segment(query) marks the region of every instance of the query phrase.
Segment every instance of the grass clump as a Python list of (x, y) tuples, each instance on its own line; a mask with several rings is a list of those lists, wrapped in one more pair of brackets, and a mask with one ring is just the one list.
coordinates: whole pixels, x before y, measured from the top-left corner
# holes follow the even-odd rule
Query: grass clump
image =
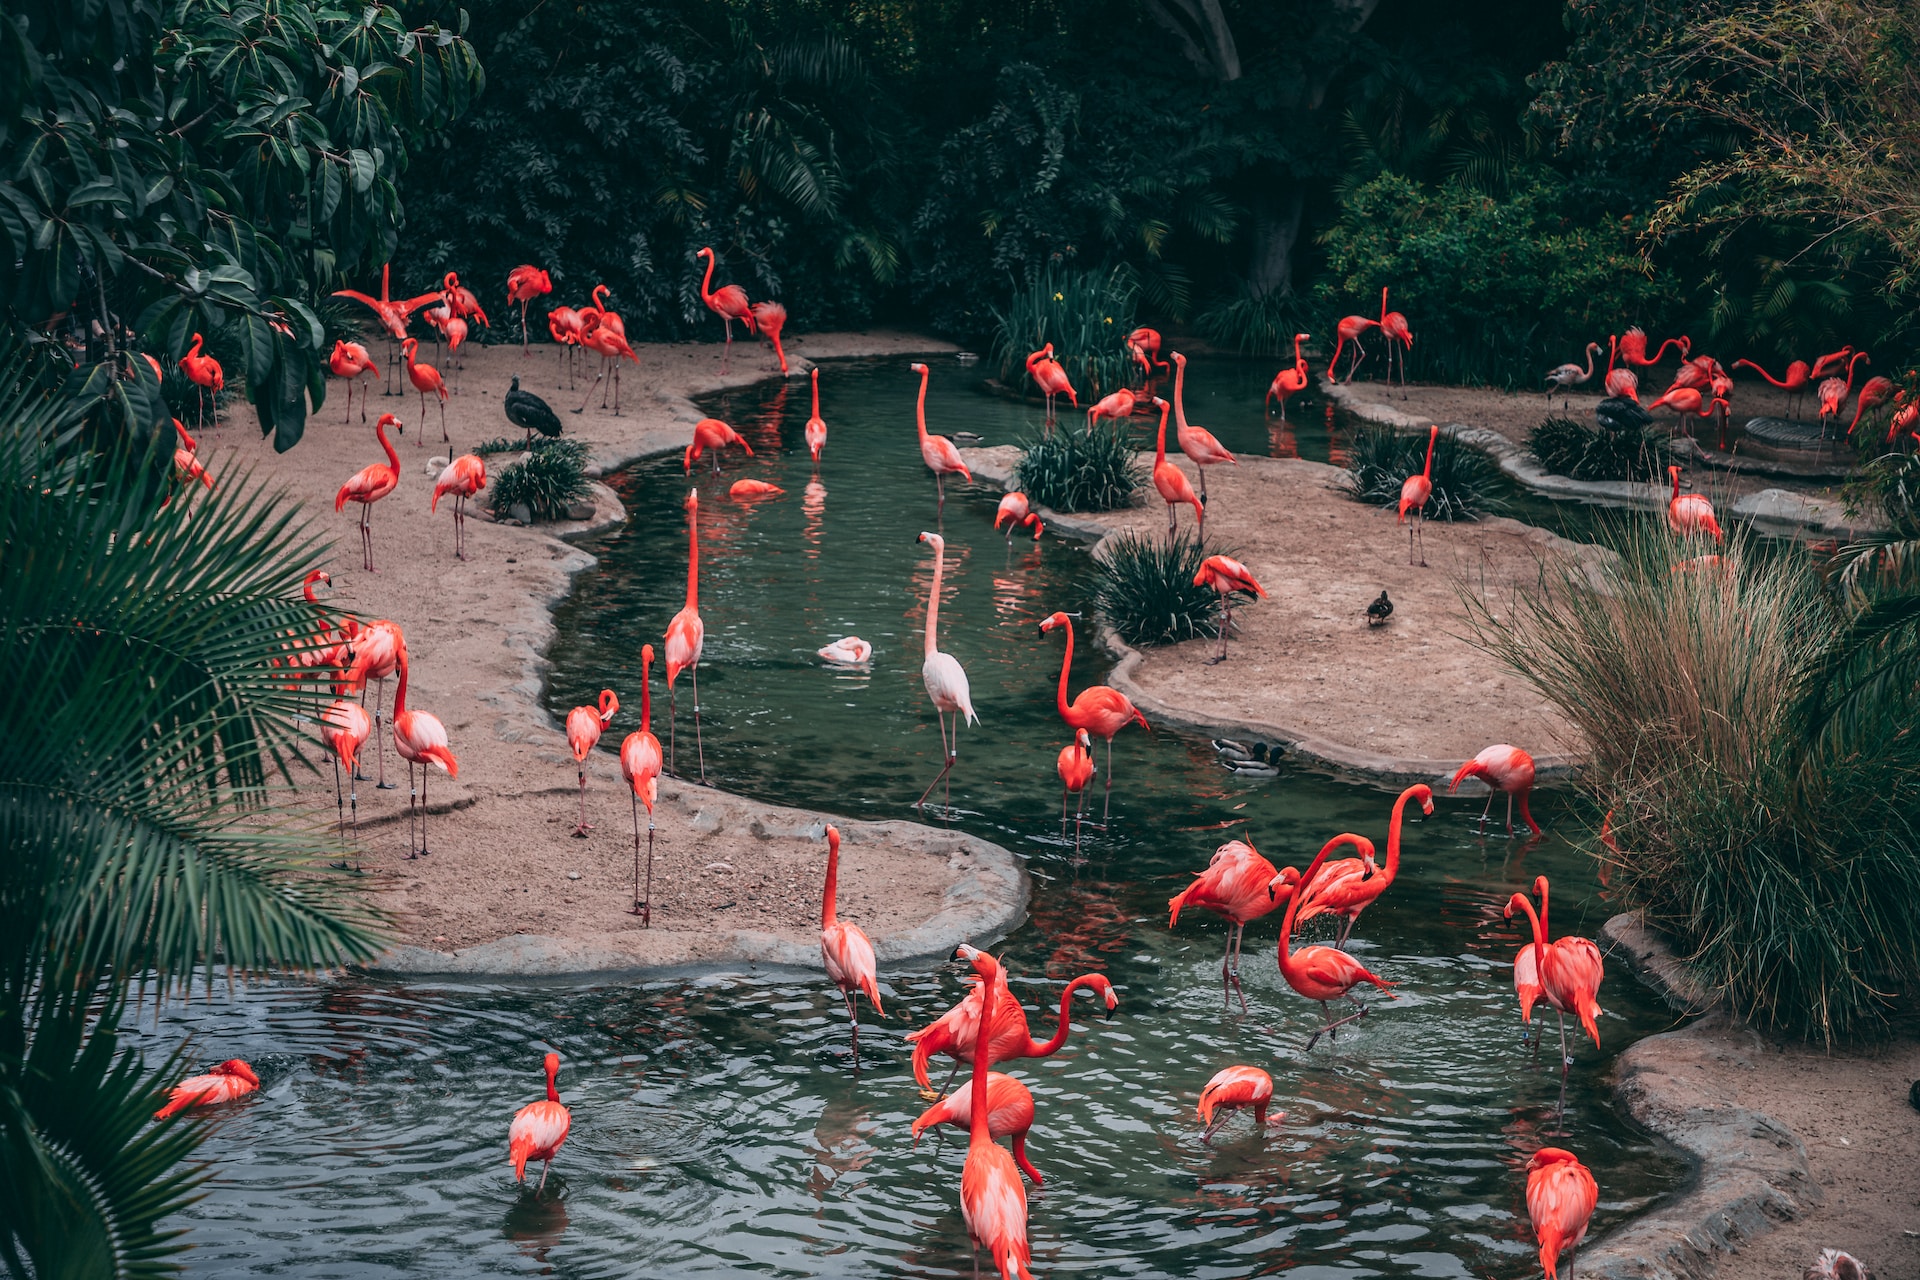
[(1011, 387), (1031, 389), (1024, 363), (1028, 354), (1052, 342), (1056, 360), (1063, 366), (1083, 405), (1123, 387), (1134, 364), (1125, 347), (1125, 336), (1133, 330), (1138, 288), (1127, 268), (1079, 271), (1052, 264), (1030, 277), (1025, 287), (1016, 289), (1005, 310), (994, 309), (995, 324), (992, 354), (1001, 381)]
[(1016, 482), (1032, 503), (1065, 513), (1098, 512), (1128, 507), (1145, 477), (1133, 445), (1124, 430), (1097, 429), (1090, 436), (1065, 425), (1049, 434), (1023, 442), (1024, 454), (1015, 469)]
[(1920, 579), (1869, 595), (1833, 592), (1803, 553), (1769, 554), (1736, 532), (1713, 564), (1678, 563), (1702, 548), (1680, 545), (1654, 520), (1618, 527), (1608, 539), (1621, 558), (1597, 575), (1577, 566), (1543, 575), (1539, 588), (1509, 602), (1468, 601), (1477, 640), (1554, 703), (1576, 729), (1591, 758), (1579, 779), (1597, 814), (1610, 814), (1611, 837), (1599, 851), (1610, 892), (1676, 941), (1704, 978), (1724, 993), (1737, 1015), (1768, 1027), (1828, 1042), (1877, 1032), (1920, 979), (1920, 834), (1920, 743), (1910, 731), (1920, 659)]
[(1198, 539), (1182, 538), (1171, 542), (1158, 536), (1127, 531), (1115, 537), (1101, 557), (1095, 591), (1096, 609), (1127, 644), (1143, 647), (1219, 636), (1218, 595), (1212, 588), (1195, 585), (1194, 578), (1208, 553)]
[(504, 514), (517, 504), (525, 504), (537, 522), (564, 519), (569, 506), (586, 499), (590, 492), (590, 485), (585, 473), (588, 449), (582, 441), (561, 439), (536, 440), (526, 460), (503, 468), (489, 479), (493, 511)]
[[(1358, 501), (1378, 506), (1397, 507), (1404, 481), (1423, 470), (1429, 433), (1401, 433), (1385, 427), (1361, 426), (1348, 449), (1346, 491)], [(1499, 505), (1493, 495), (1498, 481), (1496, 465), (1481, 452), (1461, 445), (1444, 433), (1435, 441), (1432, 471), (1433, 490), (1424, 510), (1425, 519), (1445, 521), (1471, 520)]]
[(1666, 443), (1643, 427), (1616, 432), (1598, 428), (1566, 417), (1550, 416), (1528, 433), (1527, 449), (1547, 472), (1581, 481), (1657, 480), (1663, 477), (1667, 459)]

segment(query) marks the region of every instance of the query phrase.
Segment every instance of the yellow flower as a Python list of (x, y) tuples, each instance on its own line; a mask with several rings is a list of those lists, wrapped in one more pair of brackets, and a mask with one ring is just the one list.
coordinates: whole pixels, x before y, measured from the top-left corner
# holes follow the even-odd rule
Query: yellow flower
[(1053, 296), (1053, 301), (1059, 302), (1064, 300), (1064, 295), (1060, 292), (1056, 292)]
[(1113, 323), (1112, 317), (1109, 316), (1104, 318), (1104, 323), (1110, 325)]

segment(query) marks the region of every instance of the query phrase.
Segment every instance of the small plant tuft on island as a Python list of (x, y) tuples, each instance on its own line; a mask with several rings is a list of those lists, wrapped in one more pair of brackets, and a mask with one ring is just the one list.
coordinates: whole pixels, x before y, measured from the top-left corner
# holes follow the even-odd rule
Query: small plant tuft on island
[[(1429, 433), (1401, 433), (1385, 427), (1361, 426), (1349, 447), (1345, 490), (1358, 501), (1378, 506), (1397, 507), (1404, 481), (1423, 470)], [(1447, 521), (1471, 520), (1496, 507), (1497, 469), (1491, 460), (1478, 451), (1464, 446), (1443, 433), (1435, 444), (1432, 472), (1433, 491), (1424, 509), (1425, 519)]]
[(1663, 477), (1668, 458), (1665, 441), (1644, 427), (1612, 432), (1562, 416), (1550, 416), (1529, 432), (1527, 446), (1530, 454), (1549, 473), (1583, 481), (1657, 480)]
[(1023, 441), (1024, 453), (1015, 469), (1016, 482), (1032, 503), (1064, 513), (1100, 512), (1128, 507), (1145, 474), (1126, 431), (1098, 428), (1089, 437), (1068, 422), (1048, 435)]
[(591, 487), (585, 473), (588, 448), (582, 441), (560, 439), (552, 440), (535, 440), (531, 453), (525, 461), (507, 466), (490, 478), (491, 502), (494, 512), (504, 514), (517, 504), (524, 504), (538, 522), (564, 519), (568, 508), (588, 496)]
[(1171, 543), (1159, 535), (1128, 532), (1116, 536), (1100, 558), (1094, 603), (1102, 616), (1126, 644), (1143, 647), (1174, 643), (1196, 638), (1213, 639), (1220, 635), (1218, 595), (1212, 588), (1195, 585), (1194, 579), (1209, 551), (1196, 539), (1185, 537)]

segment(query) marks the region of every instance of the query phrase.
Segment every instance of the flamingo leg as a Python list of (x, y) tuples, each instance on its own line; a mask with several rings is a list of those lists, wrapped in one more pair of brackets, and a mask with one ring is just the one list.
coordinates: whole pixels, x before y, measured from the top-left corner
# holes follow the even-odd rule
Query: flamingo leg
[(571, 412), (577, 415), (583, 413), (591, 396), (592, 390), (599, 385), (600, 379), (604, 374), (597, 375), (594, 383), (590, 385), (586, 394), (583, 398), (582, 405)]
[(675, 750), (677, 721), (674, 684), (669, 681), (669, 756), (667, 772), (676, 777), (678, 776), (675, 766)]
[(1209, 660), (1206, 665), (1215, 665), (1226, 660), (1228, 655), (1227, 651), (1228, 633), (1231, 628), (1231, 594), (1223, 590), (1219, 595), (1224, 612), (1224, 618), (1220, 633), (1221, 644), (1218, 656)]
[(1079, 800), (1076, 810), (1074, 824), (1075, 852), (1077, 856), (1081, 846), (1081, 838), (1082, 820), (1085, 810), (1086, 794), (1083, 786), (1079, 794)]
[[(336, 796), (338, 831), (339, 837), (344, 841), (346, 834), (345, 793), (341, 784), (339, 758), (334, 756), (334, 768), (336, 784)], [(345, 869), (345, 863), (333, 864), (340, 869)]]
[[(1514, 832), (1512, 820), (1513, 802), (1513, 795), (1510, 791), (1507, 796), (1507, 822), (1506, 820), (1507, 832), (1511, 838)], [(1491, 797), (1488, 798), (1490, 803)]]
[(572, 834), (576, 837), (586, 837), (592, 828), (585, 819), (584, 806), (584, 799), (586, 784), (584, 762), (581, 762), (579, 773), (579, 820)]
[(910, 807), (923, 808), (928, 797), (934, 788), (946, 780), (955, 760), (955, 753), (949, 749), (945, 720), (945, 712), (937, 709), (936, 713), (939, 723), (942, 744), (943, 768), (930, 783), (919, 799)]
[(1491, 789), (1488, 794), (1486, 804), (1483, 808), (1483, 813), (1476, 823), (1477, 826), (1482, 827), (1489, 821), (1492, 798), (1495, 793)]
[(696, 746), (699, 762), (701, 785), (707, 785), (707, 777), (704, 764), (704, 754), (701, 733), (701, 722), (697, 672), (697, 666), (690, 670), (694, 704), (693, 709), (696, 732)]
[(626, 914), (642, 915), (644, 910), (640, 898), (641, 869), (639, 837), (637, 792), (630, 797), (633, 818), (635, 882), (634, 903)]
[(858, 1040), (859, 1024), (856, 1005), (851, 992), (843, 989), (843, 994), (850, 1020), (851, 1030), (853, 1065), (857, 1073), (859, 1063), (858, 1054)]
[(1428, 563), (1425, 559), (1424, 552), (1424, 507), (1422, 507), (1416, 517), (1415, 529), (1418, 536), (1419, 548), (1419, 567), (1428, 567)]
[[(1348, 998), (1356, 1005), (1357, 1012), (1332, 1021), (1313, 1034), (1306, 1047), (1310, 1052), (1321, 1035), (1328, 1034), (1332, 1040), (1337, 1040), (1337, 1029), (1341, 1026), (1365, 1017), (1368, 1011), (1367, 1007), (1361, 1004), (1349, 994)], [(1323, 1011), (1327, 1005), (1323, 1000)]]
[(416, 807), (418, 799), (418, 793), (415, 788), (413, 773), (413, 764), (410, 760), (407, 765), (409, 780), (408, 784), (409, 852), (406, 859), (415, 860), (418, 856), (415, 841)]
[(376, 789), (396, 789), (397, 784), (387, 783), (384, 774), (384, 748), (386, 739), (381, 727), (384, 721), (384, 704), (385, 676), (378, 680), (374, 721), (377, 743), (377, 774)]
[(620, 385), (620, 367), (618, 357), (613, 359), (613, 413), (616, 417), (621, 416), (620, 411), (619, 391)]
[(935, 471), (938, 500), (937, 505), (937, 518), (943, 516), (944, 506), (944, 476), (942, 472)]
[(1110, 819), (1111, 781), (1113, 775), (1112, 768), (1112, 736), (1108, 736), (1106, 740), (1108, 765), (1103, 802), (1103, 814), (1101, 829), (1105, 829)]
[(423, 761), (421, 765), (421, 782), (420, 825), (421, 841), (420, 856), (426, 856), (430, 854), (427, 835), (428, 809), (426, 789), (427, 785), (427, 764)]
[(536, 1189), (536, 1198), (544, 1191), (544, 1185), (551, 1167), (551, 1158), (543, 1163), (543, 1169), (541, 1179)]

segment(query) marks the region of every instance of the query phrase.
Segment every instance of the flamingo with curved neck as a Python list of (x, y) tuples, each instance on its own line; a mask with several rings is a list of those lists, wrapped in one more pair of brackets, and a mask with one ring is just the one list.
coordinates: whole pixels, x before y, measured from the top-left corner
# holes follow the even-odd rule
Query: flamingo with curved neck
[[(1301, 924), (1320, 915), (1335, 915), (1344, 921), (1334, 946), (1343, 947), (1362, 911), (1380, 898), (1394, 881), (1400, 866), (1404, 812), (1409, 800), (1418, 800), (1425, 815), (1434, 813), (1432, 790), (1427, 784), (1415, 784), (1403, 790), (1392, 807), (1384, 865), (1377, 872), (1357, 859), (1345, 859), (1324, 869), (1304, 897), (1296, 921)], [(1366, 862), (1371, 863), (1372, 845), (1360, 837), (1353, 837), (1366, 852)]]
[(929, 433), (926, 424), (925, 406), (930, 372), (928, 366), (923, 363), (914, 363), (910, 369), (921, 377), (916, 406), (916, 425), (919, 447), (924, 463), (935, 474), (938, 497), (937, 512), (944, 512), (944, 476), (949, 473), (961, 475), (968, 483), (972, 483), (973, 477), (961, 457), (954, 441), (945, 435)]
[[(1601, 1013), (1596, 994), (1605, 972), (1599, 949), (1591, 940), (1571, 936), (1549, 943), (1543, 918), (1524, 894), (1516, 893), (1510, 896), (1504, 915), (1510, 920), (1516, 908), (1525, 912), (1532, 926), (1534, 965), (1542, 996), (1558, 1014), (1561, 1036), (1562, 1074), (1560, 1109), (1564, 1110), (1566, 1077), (1572, 1062), (1566, 1039), (1565, 1014), (1573, 1011), (1597, 1048), (1601, 1045), (1596, 1018)], [(1546, 900), (1545, 877), (1538, 877), (1534, 886), (1541, 895), (1543, 911)]]
[[(1305, 1048), (1310, 1051), (1321, 1035), (1332, 1033), (1337, 1040), (1337, 1028), (1367, 1015), (1368, 1009), (1351, 994), (1352, 988), (1362, 982), (1370, 983), (1393, 999), (1392, 984), (1373, 974), (1346, 953), (1333, 947), (1314, 945), (1292, 950), (1291, 939), (1301, 901), (1310, 891), (1330, 852), (1346, 843), (1362, 849), (1368, 845), (1364, 838), (1348, 832), (1329, 839), (1303, 874), (1288, 903), (1278, 947), (1279, 968), (1284, 979), (1300, 995), (1322, 1003), (1323, 1013), (1331, 1019), (1327, 1001), (1344, 996), (1354, 1004), (1358, 1012), (1330, 1021), (1311, 1036)], [(1277, 898), (1280, 876), (1268, 888)]]
[[(922, 532), (917, 539), (934, 549), (934, 563), (924, 633), (923, 685), (936, 710), (940, 728), (944, 757), (942, 769), (913, 807), (923, 806), (934, 787), (949, 779), (957, 760), (958, 733), (963, 723), (978, 723), (971, 703), (969, 682), (963, 667), (953, 656), (939, 650), (937, 642), (938, 615), (944, 567), (944, 538), (937, 534)], [(955, 718), (950, 738), (947, 731), (946, 718), (951, 713)], [(950, 782), (946, 800), (950, 810)]]
[(1203, 537), (1205, 510), (1201, 500), (1180, 468), (1167, 460), (1165, 435), (1170, 405), (1163, 399), (1156, 397), (1153, 403), (1160, 407), (1161, 417), (1156, 438), (1156, 451), (1152, 477), (1156, 489), (1167, 506), (1170, 544), (1176, 536), (1176, 504), (1190, 504), (1195, 511), (1199, 532)]
[[(970, 1138), (961, 1184), (961, 1208), (972, 1241), (985, 1245), (1002, 1280), (1032, 1280), (1029, 1264), (1030, 1256), (1025, 1190), (1013, 1158), (993, 1140), (991, 1133), (988, 1064), (984, 1057), (975, 1062), (971, 1090)], [(991, 1036), (1001, 1019), (996, 994), (1005, 990), (1005, 975), (998, 963), (984, 953), (974, 952), (969, 958), (979, 976), (982, 995), (981, 1018)]]
[[(1118, 997), (1106, 975), (1095, 973), (1083, 974), (1070, 981), (1061, 994), (1057, 1027), (1047, 1042), (1034, 1040), (1024, 1008), (1009, 994), (1004, 973), (998, 979), (1003, 1009), (989, 1038), (989, 1056), (992, 1062), (1050, 1056), (1064, 1046), (1069, 1036), (1073, 996), (1081, 989), (1090, 989), (1101, 997), (1109, 1013), (1118, 1007)], [(974, 1063), (981, 1018), (981, 990), (977, 985), (964, 998), (929, 1025), (907, 1035), (906, 1039), (913, 1044), (913, 1074), (923, 1090), (931, 1087), (927, 1066), (934, 1054), (945, 1054), (960, 1063)], [(962, 953), (975, 950), (963, 946)]]
[(1209, 431), (1188, 423), (1183, 407), (1183, 388), (1187, 361), (1185, 355), (1173, 351), (1172, 358), (1176, 369), (1173, 406), (1178, 446), (1197, 465), (1201, 481), (1200, 498), (1203, 505), (1207, 502), (1206, 468), (1224, 462), (1238, 466), (1237, 459)]
[(704, 247), (695, 254), (707, 258), (707, 266), (700, 288), (701, 301), (724, 321), (726, 336), (723, 369), (730, 358), (732, 322), (737, 319), (743, 322), (750, 334), (754, 332), (756, 321), (745, 290), (740, 285), (727, 285), (718, 290), (709, 290), (716, 264), (715, 252), (709, 247)]
[(1062, 719), (1072, 729), (1084, 729), (1095, 736), (1103, 737), (1107, 744), (1106, 804), (1103, 808), (1103, 825), (1107, 818), (1110, 801), (1112, 774), (1111, 756), (1113, 739), (1122, 728), (1135, 721), (1151, 732), (1151, 727), (1136, 706), (1123, 694), (1111, 687), (1099, 684), (1087, 686), (1069, 703), (1067, 692), (1074, 641), (1072, 618), (1064, 612), (1055, 612), (1038, 625), (1042, 635), (1060, 626), (1066, 629), (1066, 642), (1057, 690), (1057, 709)]

